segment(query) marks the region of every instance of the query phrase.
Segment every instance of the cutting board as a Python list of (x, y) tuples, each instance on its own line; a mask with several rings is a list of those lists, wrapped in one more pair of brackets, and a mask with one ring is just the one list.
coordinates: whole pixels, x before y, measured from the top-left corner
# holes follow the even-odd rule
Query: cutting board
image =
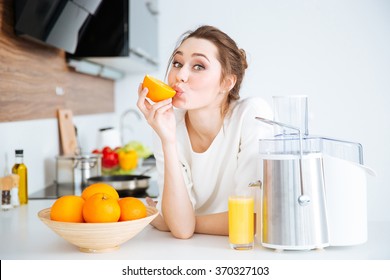
[(76, 134), (75, 127), (73, 121), (73, 114), (71, 110), (65, 109), (59, 109), (58, 112), (58, 120), (60, 136), (60, 139), (62, 155), (69, 156), (75, 155), (75, 154), (78, 149)]

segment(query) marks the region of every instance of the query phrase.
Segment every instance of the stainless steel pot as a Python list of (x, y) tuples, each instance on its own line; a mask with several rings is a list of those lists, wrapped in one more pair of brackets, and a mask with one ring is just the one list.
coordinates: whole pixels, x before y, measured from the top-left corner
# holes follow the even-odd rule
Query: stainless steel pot
[(97, 154), (83, 154), (85, 155), (63, 156), (56, 156), (56, 183), (58, 186), (66, 184), (72, 184), (73, 186), (74, 192), (76, 195), (80, 195), (82, 190), (87, 184), (87, 178), (94, 176), (101, 176), (101, 155)]
[(149, 187), (150, 183), (150, 176), (142, 175), (110, 175), (106, 176), (97, 176), (88, 178), (87, 185), (90, 185), (95, 183), (102, 182), (109, 184), (115, 188), (118, 192), (120, 197), (131, 196), (137, 195), (144, 194)]

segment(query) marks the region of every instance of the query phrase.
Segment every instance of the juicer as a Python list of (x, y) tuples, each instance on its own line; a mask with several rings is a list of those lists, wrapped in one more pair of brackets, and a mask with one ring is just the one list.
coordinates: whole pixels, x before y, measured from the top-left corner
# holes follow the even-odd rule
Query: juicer
[(265, 247), (280, 250), (307, 250), (332, 246), (343, 246), (360, 244), (367, 241), (367, 213), (366, 190), (366, 174), (376, 175), (371, 169), (363, 165), (363, 149), (361, 144), (327, 137), (309, 135), (307, 117), (308, 113), (307, 96), (279, 96), (274, 98), (274, 121), (258, 117), (256, 119), (274, 127), (274, 137), (267, 139), (259, 139), (259, 154), (263, 164), (263, 179), (258, 206), (256, 239)]

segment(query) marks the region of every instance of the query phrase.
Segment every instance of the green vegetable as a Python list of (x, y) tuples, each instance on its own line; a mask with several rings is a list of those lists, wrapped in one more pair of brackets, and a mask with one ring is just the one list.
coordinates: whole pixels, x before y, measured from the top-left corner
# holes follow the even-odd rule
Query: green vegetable
[(120, 149), (122, 149), (126, 152), (128, 152), (132, 150), (136, 151), (138, 158), (146, 158), (153, 154), (152, 153), (150, 149), (139, 141), (131, 141), (125, 145)]

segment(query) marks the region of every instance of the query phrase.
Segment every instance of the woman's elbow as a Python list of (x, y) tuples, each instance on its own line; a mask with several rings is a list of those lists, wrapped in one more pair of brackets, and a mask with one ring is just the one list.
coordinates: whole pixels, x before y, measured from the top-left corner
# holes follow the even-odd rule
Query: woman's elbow
[(187, 239), (191, 238), (194, 234), (194, 230), (190, 230), (183, 229), (179, 230), (171, 230), (171, 234), (176, 238), (181, 239)]

